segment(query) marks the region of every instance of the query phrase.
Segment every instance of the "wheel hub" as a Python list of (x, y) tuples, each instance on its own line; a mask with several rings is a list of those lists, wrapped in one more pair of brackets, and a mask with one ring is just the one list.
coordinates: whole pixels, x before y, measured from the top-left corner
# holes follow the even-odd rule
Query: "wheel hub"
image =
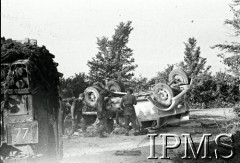
[(182, 76), (181, 75), (177, 75), (174, 77), (175, 81), (179, 82), (183, 82), (184, 80)]
[(161, 89), (158, 91), (158, 93), (159, 97), (163, 100), (167, 100), (168, 98), (168, 94), (165, 90)]
[(89, 94), (89, 98), (91, 101), (95, 101), (96, 97), (94, 94), (95, 93), (91, 93)]

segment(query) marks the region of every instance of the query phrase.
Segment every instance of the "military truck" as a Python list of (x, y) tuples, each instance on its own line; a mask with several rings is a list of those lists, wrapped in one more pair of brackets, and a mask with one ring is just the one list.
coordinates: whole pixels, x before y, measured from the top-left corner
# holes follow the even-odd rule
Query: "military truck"
[(0, 134), (1, 138), (0, 157), (5, 162), (45, 162), (43, 161), (58, 162), (61, 158), (63, 153), (61, 113), (61, 109), (59, 97), (59, 80), (60, 74), (57, 69), (58, 64), (53, 61), (54, 55), (50, 53), (45, 46), (39, 47), (36, 40), (28, 39), (20, 41), (9, 39), (1, 38), (1, 119), (0, 117), (1, 130)]
[[(134, 94), (137, 98), (137, 104), (135, 107), (138, 123), (141, 128), (147, 128), (152, 131), (157, 129), (166, 124), (174, 123), (178, 123), (189, 119), (189, 106), (188, 101), (186, 95), (191, 85), (193, 80), (190, 79), (186, 72), (181, 69), (176, 69), (171, 71), (169, 75), (169, 82), (166, 84), (162, 83), (158, 83), (154, 85), (152, 89), (147, 92), (136, 93)], [(127, 94), (123, 90), (123, 86), (116, 81), (112, 81), (104, 87), (96, 85), (89, 87), (85, 90), (85, 97), (86, 103), (90, 106), (94, 107), (99, 96), (99, 92), (103, 89), (110, 92), (113, 97), (111, 97), (112, 103), (112, 111), (116, 113), (116, 112), (120, 112), (120, 105), (121, 97)], [(85, 112), (85, 114), (92, 115), (97, 113), (89, 110), (89, 112)]]

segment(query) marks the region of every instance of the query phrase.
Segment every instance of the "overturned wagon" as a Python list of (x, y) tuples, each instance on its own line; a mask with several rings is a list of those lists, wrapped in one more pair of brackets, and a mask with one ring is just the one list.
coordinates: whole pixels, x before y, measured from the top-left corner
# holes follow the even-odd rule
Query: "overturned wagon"
[(188, 101), (186, 97), (186, 94), (190, 87), (192, 80), (188, 78), (187, 74), (181, 69), (177, 69), (172, 71), (169, 75), (169, 81), (168, 85), (161, 83), (155, 85), (151, 94), (150, 95), (138, 100), (138, 103), (135, 108), (138, 120), (143, 128), (148, 127), (155, 129), (160, 127), (166, 124), (174, 123), (178, 123), (189, 119), (189, 106)]
[[(177, 69), (172, 71), (169, 75), (169, 83), (167, 84), (159, 83), (154, 86), (152, 91), (136, 94), (135, 95), (137, 98), (137, 104), (135, 107), (137, 118), (140, 127), (144, 128), (148, 128), (155, 129), (165, 124), (170, 123), (177, 123), (181, 121), (188, 120), (189, 118), (189, 106), (186, 98), (186, 94), (192, 82), (184, 71), (180, 69)], [(85, 90), (86, 102), (90, 107), (94, 107), (100, 91), (102, 89), (108, 90), (112, 95), (112, 110), (116, 112), (119, 111), (120, 105), (121, 97), (127, 93), (121, 92), (122, 88), (115, 80), (115, 82), (111, 82), (112, 86), (110, 87), (104, 87), (96, 85), (88, 88)], [(96, 114), (93, 112), (84, 112), (89, 115)], [(111, 88), (112, 90), (108, 89)]]

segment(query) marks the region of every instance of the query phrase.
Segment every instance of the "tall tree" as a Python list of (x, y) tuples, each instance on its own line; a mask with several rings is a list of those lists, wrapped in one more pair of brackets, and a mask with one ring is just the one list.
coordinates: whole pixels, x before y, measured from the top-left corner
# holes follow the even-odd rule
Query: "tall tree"
[(188, 98), (190, 102), (194, 103), (198, 102), (202, 103), (204, 107), (207, 107), (210, 98), (207, 98), (209, 93), (209, 90), (204, 89), (207, 84), (212, 80), (208, 80), (211, 76), (209, 72), (208, 72), (211, 67), (209, 66), (206, 67), (206, 58), (201, 57), (200, 55), (201, 53), (200, 48), (197, 44), (197, 40), (194, 38), (190, 38), (189, 37), (188, 42), (185, 42), (184, 61), (181, 62), (177, 65), (181, 68), (187, 73), (189, 77), (192, 77), (193, 81), (193, 83), (191, 89), (188, 93)]
[[(223, 51), (224, 51), (224, 53), (217, 55), (223, 59), (223, 63), (229, 67), (229, 72), (233, 73), (236, 76), (240, 78), (240, 42), (236, 42), (236, 41), (234, 42), (228, 42), (225, 44), (218, 44), (212, 47), (213, 48), (218, 48)], [(233, 12), (233, 19), (231, 20), (227, 19), (224, 23), (229, 26), (232, 27), (233, 31), (233, 37), (235, 37), (239, 39), (240, 33), (240, 0), (233, 0), (233, 2), (234, 3), (230, 4), (230, 7)], [(225, 54), (228, 54), (226, 57)]]
[(200, 47), (197, 46), (197, 40), (194, 38), (190, 38), (189, 37), (188, 42), (183, 43), (185, 44), (184, 61), (180, 62), (180, 63), (178, 66), (182, 68), (187, 72), (189, 76), (193, 75), (196, 76), (199, 74), (201, 74), (208, 71), (210, 68), (210, 66), (205, 67), (206, 62), (206, 58), (201, 57), (200, 54)]
[(111, 80), (118, 80), (123, 81), (131, 79), (133, 75), (133, 72), (137, 66), (137, 65), (133, 64), (135, 60), (132, 56), (133, 54), (133, 50), (127, 46), (127, 44), (129, 40), (129, 36), (131, 32), (133, 29), (133, 27), (131, 27), (131, 21), (129, 21), (126, 23), (121, 22), (117, 27), (114, 34), (111, 39), (108, 39), (108, 38), (104, 36), (100, 38), (97, 38), (97, 42), (98, 48), (99, 49), (98, 53), (95, 57), (94, 56), (90, 62), (89, 60), (87, 65), (88, 65), (90, 69), (89, 76), (90, 80), (94, 81), (94, 82), (98, 81)]

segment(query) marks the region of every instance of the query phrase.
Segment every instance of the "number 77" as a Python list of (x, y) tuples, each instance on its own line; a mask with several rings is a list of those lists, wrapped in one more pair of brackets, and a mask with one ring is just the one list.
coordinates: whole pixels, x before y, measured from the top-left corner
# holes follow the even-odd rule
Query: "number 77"
[(25, 130), (25, 132), (22, 138), (23, 140), (25, 138), (29, 129), (30, 128), (17, 128), (18, 132), (16, 136), (16, 140), (18, 138), (22, 130)]

